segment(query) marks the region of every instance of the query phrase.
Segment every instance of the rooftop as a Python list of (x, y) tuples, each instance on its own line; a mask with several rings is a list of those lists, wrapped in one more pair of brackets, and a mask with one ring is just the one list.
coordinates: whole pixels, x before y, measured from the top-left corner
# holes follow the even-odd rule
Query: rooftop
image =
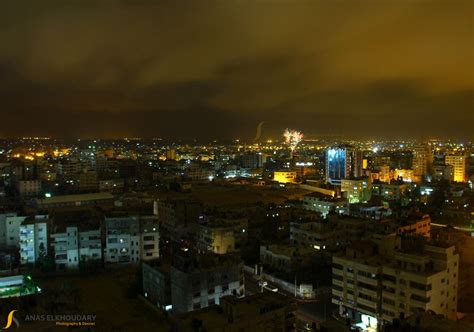
[(45, 198), (37, 199), (37, 204), (50, 204), (71, 203), (83, 201), (100, 200), (111, 200), (115, 197), (109, 193), (92, 193), (88, 194), (66, 195), (56, 196)]

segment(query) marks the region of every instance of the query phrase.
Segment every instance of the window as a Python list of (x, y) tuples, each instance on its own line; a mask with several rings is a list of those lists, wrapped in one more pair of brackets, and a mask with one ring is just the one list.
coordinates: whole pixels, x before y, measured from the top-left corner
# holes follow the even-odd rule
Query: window
[(395, 301), (391, 299), (385, 298), (383, 298), (383, 303), (385, 303), (391, 305), (395, 305)]
[(416, 289), (422, 290), (424, 291), (428, 291), (432, 289), (432, 285), (430, 284), (427, 285), (419, 283), (412, 281), (410, 281), (410, 287)]
[(421, 302), (426, 303), (430, 302), (430, 297), (425, 297), (414, 294), (412, 294), (410, 298), (410, 299)]
[(343, 266), (341, 264), (333, 263), (332, 266), (332, 268), (342, 270)]
[(393, 283), (396, 283), (396, 277), (391, 275), (385, 274), (382, 275), (383, 280), (389, 281)]

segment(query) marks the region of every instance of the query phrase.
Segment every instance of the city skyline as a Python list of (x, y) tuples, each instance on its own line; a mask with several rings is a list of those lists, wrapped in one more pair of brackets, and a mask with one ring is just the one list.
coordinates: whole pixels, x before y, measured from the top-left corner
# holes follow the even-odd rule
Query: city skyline
[(294, 127), (310, 135), (344, 135), (357, 138), (410, 138), (447, 137), (472, 139), (474, 47), (472, 43), (472, 2), (459, 0), (448, 3), (441, 1), (418, 1), (399, 3), (348, 2), (333, 4), (318, 2), (299, 2), (290, 6), (285, 2), (185, 2), (181, 5), (166, 1), (155, 4), (118, 2), (97, 4), (89, 3), (25, 2), (6, 5), (0, 16), (4, 28), (0, 33), (0, 105), (2, 115), (8, 119), (0, 127), (0, 137), (39, 136), (68, 137), (163, 137), (169, 139), (252, 139), (258, 122), (265, 121), (263, 137), (277, 138), (283, 128)]

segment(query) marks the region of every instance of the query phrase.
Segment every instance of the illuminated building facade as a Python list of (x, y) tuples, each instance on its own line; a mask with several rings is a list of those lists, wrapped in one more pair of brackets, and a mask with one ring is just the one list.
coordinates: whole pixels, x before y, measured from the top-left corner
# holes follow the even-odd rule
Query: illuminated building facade
[(361, 179), (341, 179), (341, 191), (347, 199), (350, 204), (366, 202), (371, 198), (372, 189), (372, 185), (370, 179), (366, 178)]
[(466, 180), (466, 161), (467, 159), (465, 155), (446, 155), (445, 158), (445, 162), (447, 165), (451, 165), (453, 168), (453, 178), (454, 182), (465, 182)]
[(275, 171), (274, 174), (274, 178), (273, 176), (274, 181), (276, 181), (280, 183), (295, 183), (296, 181), (297, 172), (295, 171)]
[(415, 180), (414, 170), (408, 169), (395, 169), (394, 176), (395, 179), (399, 179), (400, 178), (405, 182), (411, 182)]
[(338, 148), (331, 148), (326, 151), (326, 182), (335, 185), (340, 185), (342, 179), (357, 177), (362, 176), (363, 157), (361, 151), (356, 150), (351, 147), (340, 147)]
[(379, 180), (382, 182), (389, 183), (392, 177), (391, 174), (389, 165), (384, 165), (379, 167)]

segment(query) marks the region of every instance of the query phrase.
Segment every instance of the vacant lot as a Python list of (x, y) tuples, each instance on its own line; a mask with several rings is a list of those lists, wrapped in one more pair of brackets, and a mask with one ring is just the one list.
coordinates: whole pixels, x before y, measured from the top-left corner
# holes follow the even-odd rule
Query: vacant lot
[[(38, 280), (44, 291), (40, 296), (38, 310), (43, 312), (52, 294), (65, 287), (73, 293), (79, 294), (77, 302), (77, 309), (68, 309), (68, 313), (83, 314), (93, 314), (97, 316), (96, 327), (78, 327), (72, 328), (57, 326), (53, 323), (29, 323), (21, 321), (21, 331), (139, 331), (169, 331), (169, 326), (165, 317), (137, 298), (126, 296), (129, 285), (136, 279), (137, 269), (126, 267), (106, 270), (98, 275), (90, 276), (65, 276), (49, 278), (44, 280)], [(62, 313), (60, 307), (57, 313)]]

